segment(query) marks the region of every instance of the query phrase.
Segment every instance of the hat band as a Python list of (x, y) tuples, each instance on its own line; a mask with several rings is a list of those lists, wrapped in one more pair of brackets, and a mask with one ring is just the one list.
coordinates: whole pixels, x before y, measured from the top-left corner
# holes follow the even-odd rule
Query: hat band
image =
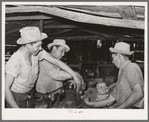
[(125, 55), (133, 53), (133, 51), (127, 51), (121, 50), (113, 49), (113, 53), (114, 52), (122, 54), (127, 54)]

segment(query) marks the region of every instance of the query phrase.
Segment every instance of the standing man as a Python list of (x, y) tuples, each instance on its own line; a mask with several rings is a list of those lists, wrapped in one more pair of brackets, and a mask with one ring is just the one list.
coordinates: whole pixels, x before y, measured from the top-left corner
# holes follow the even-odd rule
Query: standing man
[[(140, 68), (136, 63), (132, 63), (129, 59), (129, 56), (133, 54), (135, 52), (131, 51), (130, 50), (130, 45), (126, 43), (122, 42), (117, 42), (119, 43), (116, 43), (114, 48), (109, 48), (112, 54), (113, 64), (115, 64), (116, 67), (119, 68), (118, 79), (116, 84), (115, 87), (112, 88), (109, 96), (107, 99), (97, 102), (90, 102), (88, 98), (85, 99), (86, 104), (90, 106), (96, 107), (100, 107), (110, 106), (110, 109), (111, 108), (123, 109), (130, 108), (144, 108), (144, 98), (143, 100), (144, 94), (144, 89), (143, 91), (144, 83), (142, 73)], [(109, 105), (112, 105), (115, 101), (116, 103), (112, 106)]]
[(20, 30), (21, 36), (22, 37), (17, 40), (17, 44), (23, 45), (11, 56), (11, 57), (7, 63), (6, 65), (5, 74), (5, 94), (6, 100), (9, 106), (9, 107), (16, 108), (26, 108), (27, 106), (27, 95), (30, 94), (33, 96), (33, 92), (34, 83), (36, 82), (40, 68), (38, 65), (39, 61), (43, 60), (44, 59), (56, 65), (60, 68), (64, 70), (70, 74), (73, 78), (74, 84), (76, 83), (79, 84), (80, 80), (74, 71), (71, 69), (64, 63), (58, 60), (42, 49), (41, 44), (42, 46), (42, 40), (46, 38), (47, 38), (47, 34), (43, 33), (41, 33), (38, 27), (25, 27)]
[[(40, 97), (44, 97), (46, 94), (63, 86), (63, 81), (69, 81), (73, 83), (72, 76), (68, 73), (62, 70), (55, 65), (45, 60), (43, 60), (39, 62), (40, 67), (40, 71), (38, 79), (36, 85), (36, 96)], [(65, 55), (65, 52), (68, 52), (70, 49), (68, 45), (67, 46), (65, 40), (61, 39), (56, 39), (52, 42), (54, 43), (47, 44), (49, 45), (47, 46), (50, 51), (50, 55), (59, 60)], [(83, 81), (82, 77), (78, 74), (77, 74), (79, 78)], [(61, 90), (59, 90), (54, 93), (60, 93), (61, 95)]]

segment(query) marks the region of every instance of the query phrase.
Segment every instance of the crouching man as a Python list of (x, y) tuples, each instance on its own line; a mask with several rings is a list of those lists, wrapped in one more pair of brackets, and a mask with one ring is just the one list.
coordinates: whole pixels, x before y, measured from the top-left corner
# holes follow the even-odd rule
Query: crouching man
[(118, 68), (119, 68), (118, 78), (117, 82), (114, 87), (111, 88), (110, 94), (108, 98), (104, 100), (96, 102), (91, 102), (90, 103), (89, 98), (84, 98), (85, 102), (88, 106), (99, 107), (104, 107), (109, 106), (109, 108), (125, 109), (130, 108), (144, 108), (144, 89), (143, 91), (144, 83), (142, 73), (140, 68), (136, 63), (132, 63), (129, 59), (129, 56), (133, 54), (135, 52), (131, 51), (130, 50), (130, 45), (126, 43), (122, 42), (118, 42), (120, 43), (116, 43), (114, 48), (109, 48), (112, 54), (112, 61), (114, 65)]

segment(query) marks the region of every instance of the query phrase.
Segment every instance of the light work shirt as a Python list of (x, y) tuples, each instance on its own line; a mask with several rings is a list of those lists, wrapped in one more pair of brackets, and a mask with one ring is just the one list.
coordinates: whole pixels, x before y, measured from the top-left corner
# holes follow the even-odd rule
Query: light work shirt
[(51, 63), (45, 60), (41, 60), (43, 61), (40, 61), (39, 66), (40, 64), (40, 71), (38, 79), (36, 85), (36, 91), (40, 93), (45, 93), (50, 92), (54, 90), (55, 90), (63, 85), (63, 81), (67, 80), (71, 78), (72, 78), (70, 74), (58, 68), (58, 67)]
[(35, 83), (35, 82), (37, 79), (39, 71), (39, 60), (42, 60), (44, 56), (47, 52), (45, 50), (38, 52), (40, 53), (36, 56), (33, 56), (32, 54), (32, 66), (29, 66), (26, 61), (24, 57), (20, 51), (19, 49), (18, 51), (13, 54), (10, 58), (8, 62), (7, 61), (5, 69), (6, 73), (7, 73), (13, 76), (14, 77), (14, 81), (12, 85), (11, 90), (17, 93), (22, 93), (29, 92), (33, 87)]
[[(139, 66), (135, 63), (130, 62), (132, 61), (128, 61), (126, 62), (120, 67), (118, 76), (118, 80), (115, 87), (112, 90), (110, 94), (115, 98), (118, 105), (120, 105), (124, 102), (125, 102), (128, 97), (129, 97), (132, 92), (133, 89), (136, 84), (140, 84), (143, 88), (144, 86), (144, 82), (141, 70)], [(143, 97), (141, 100), (137, 102), (134, 106), (139, 107), (141, 107), (143, 103)]]

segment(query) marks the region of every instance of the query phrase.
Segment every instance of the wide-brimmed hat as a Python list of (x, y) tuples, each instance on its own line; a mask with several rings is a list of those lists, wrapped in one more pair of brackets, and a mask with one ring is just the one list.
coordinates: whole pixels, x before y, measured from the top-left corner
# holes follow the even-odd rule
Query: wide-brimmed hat
[(17, 44), (21, 44), (20, 45), (29, 43), (39, 41), (44, 39), (47, 38), (47, 34), (43, 33), (41, 33), (38, 27), (25, 27), (23, 28), (19, 31), (21, 35), (21, 39), (20, 37), (17, 41)]
[(66, 41), (63, 39), (55, 39), (54, 38), (53, 43), (48, 44), (47, 48), (48, 47), (49, 50), (52, 46), (57, 45), (64, 46), (66, 48), (66, 52), (68, 52), (70, 49), (68, 45), (66, 45)]
[(115, 44), (114, 48), (110, 47), (109, 50), (114, 53), (118, 53), (126, 55), (131, 55), (135, 52), (134, 51), (130, 51), (130, 45), (124, 42), (119, 42)]

